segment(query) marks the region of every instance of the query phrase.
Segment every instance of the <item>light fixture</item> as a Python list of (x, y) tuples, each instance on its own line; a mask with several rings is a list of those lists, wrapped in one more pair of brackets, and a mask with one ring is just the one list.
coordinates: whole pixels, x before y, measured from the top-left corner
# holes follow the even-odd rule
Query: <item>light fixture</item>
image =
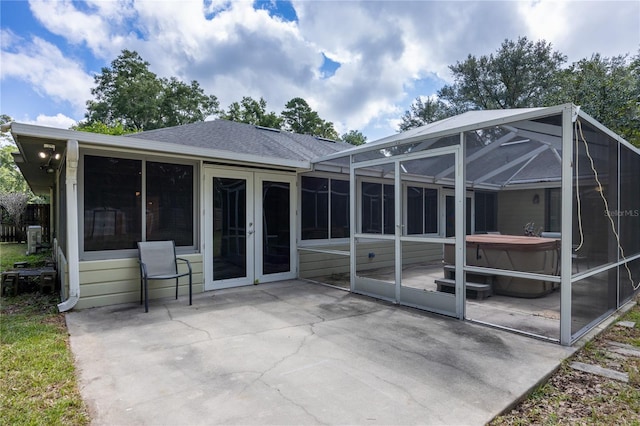
[(54, 173), (56, 169), (55, 165), (52, 164), (52, 160), (58, 160), (61, 158), (61, 154), (54, 151), (56, 147), (54, 144), (43, 144), (43, 150), (38, 153), (39, 158), (46, 161), (40, 165), (40, 169), (45, 171), (46, 173), (50, 174)]

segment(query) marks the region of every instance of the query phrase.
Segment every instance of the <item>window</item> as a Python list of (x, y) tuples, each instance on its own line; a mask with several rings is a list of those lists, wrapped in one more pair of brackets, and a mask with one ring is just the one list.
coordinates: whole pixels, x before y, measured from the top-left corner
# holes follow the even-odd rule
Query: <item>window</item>
[(434, 234), (438, 233), (438, 191), (435, 189), (411, 186), (407, 186), (407, 235), (424, 234)]
[[(132, 159), (84, 155), (84, 251), (93, 251), (135, 249), (139, 240), (162, 240), (173, 239), (177, 246), (189, 246), (194, 244), (194, 191), (193, 166), (189, 165), (171, 164)], [(142, 203), (146, 198), (146, 207), (143, 218)]]
[(497, 193), (493, 192), (475, 192), (475, 233), (483, 233), (497, 231)]
[(174, 240), (177, 246), (192, 246), (194, 241), (193, 230), (193, 165), (171, 164), (155, 162), (146, 162), (146, 241)]
[(350, 236), (350, 194), (349, 181), (333, 180), (330, 181), (331, 187), (331, 238), (346, 238)]
[(329, 226), (328, 221), (328, 193), (329, 179), (325, 178), (307, 177), (302, 177), (301, 193), (302, 203), (302, 213), (301, 217), (302, 227), (302, 240), (315, 239), (327, 239)]
[(335, 179), (303, 176), (301, 180), (301, 235), (303, 240), (338, 238), (348, 238), (350, 233), (349, 218), (349, 182)]
[(552, 232), (561, 232), (561, 188), (547, 188), (545, 191), (546, 204), (545, 202), (545, 231)]
[(362, 182), (362, 197), (361, 220), (363, 233), (386, 234), (394, 234), (395, 211), (394, 190), (394, 185), (385, 185), (378, 183)]

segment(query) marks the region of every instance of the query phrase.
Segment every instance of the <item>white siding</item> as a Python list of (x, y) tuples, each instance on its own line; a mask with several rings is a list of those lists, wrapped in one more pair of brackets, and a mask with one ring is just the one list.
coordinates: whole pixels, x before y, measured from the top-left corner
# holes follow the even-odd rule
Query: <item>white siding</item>
[[(312, 252), (300, 250), (299, 255), (300, 268), (299, 273), (300, 278), (310, 278), (338, 274), (349, 273), (350, 257), (324, 253)], [(394, 266), (394, 250), (393, 241), (379, 241), (381, 242), (363, 243), (357, 247), (357, 270), (369, 270)], [(430, 262), (442, 260), (444, 247), (440, 244), (433, 244), (409, 242), (402, 242), (403, 265)], [(340, 246), (331, 245), (323, 248), (333, 250), (349, 251), (348, 243)], [(369, 253), (373, 253), (374, 257), (369, 257)], [(321, 249), (321, 247), (314, 247), (314, 249)]]
[[(80, 299), (75, 308), (79, 309), (123, 303), (140, 302), (140, 272), (137, 259), (118, 259), (114, 260), (86, 261), (80, 263)], [(149, 281), (149, 299), (170, 297), (175, 299), (175, 281), (171, 280)], [(180, 255), (191, 262), (193, 277), (193, 294), (203, 292), (203, 267), (201, 254)], [(179, 283), (179, 297), (188, 296), (188, 277), (181, 277)], [(180, 271), (185, 267), (179, 264)]]

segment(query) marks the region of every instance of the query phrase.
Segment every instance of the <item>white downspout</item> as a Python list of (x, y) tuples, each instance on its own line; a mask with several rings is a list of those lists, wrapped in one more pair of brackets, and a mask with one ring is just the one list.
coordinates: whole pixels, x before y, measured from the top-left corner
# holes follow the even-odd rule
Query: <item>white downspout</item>
[(66, 183), (65, 187), (66, 193), (67, 247), (67, 260), (69, 283), (69, 295), (68, 299), (58, 305), (59, 312), (65, 312), (71, 310), (78, 302), (80, 295), (79, 270), (79, 247), (78, 214), (77, 179), (77, 173), (79, 154), (78, 142), (75, 140), (67, 140), (66, 176)]

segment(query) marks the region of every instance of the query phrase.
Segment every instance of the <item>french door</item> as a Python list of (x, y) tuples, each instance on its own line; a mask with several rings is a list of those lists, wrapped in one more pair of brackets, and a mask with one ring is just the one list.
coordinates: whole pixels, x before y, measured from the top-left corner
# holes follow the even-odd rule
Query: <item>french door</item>
[(285, 174), (213, 168), (205, 168), (205, 290), (212, 290), (286, 279), (295, 278), (296, 274), (294, 221), (295, 217), (295, 176)]

